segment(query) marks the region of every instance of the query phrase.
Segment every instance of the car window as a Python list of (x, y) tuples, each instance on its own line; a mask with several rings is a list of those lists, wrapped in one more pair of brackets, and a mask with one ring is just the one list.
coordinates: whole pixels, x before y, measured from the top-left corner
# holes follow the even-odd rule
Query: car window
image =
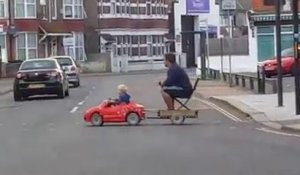
[(24, 70), (41, 69), (56, 69), (57, 67), (56, 63), (54, 62), (56, 61), (48, 60), (38, 60), (36, 61), (29, 61), (25, 62), (21, 65), (20, 70)]
[(63, 66), (69, 66), (73, 65), (73, 63), (71, 59), (69, 58), (56, 58), (59, 64)]
[(293, 57), (294, 55), (294, 49), (293, 48), (289, 48), (284, 50), (281, 52), (282, 57)]

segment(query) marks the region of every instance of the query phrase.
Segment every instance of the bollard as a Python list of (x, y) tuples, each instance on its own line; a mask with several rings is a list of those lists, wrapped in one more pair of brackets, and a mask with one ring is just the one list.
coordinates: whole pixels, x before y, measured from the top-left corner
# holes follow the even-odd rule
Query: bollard
[(246, 77), (242, 76), (242, 87), (246, 87), (245, 78)]
[(239, 79), (238, 75), (235, 75), (235, 83), (238, 87), (239, 85)]
[(263, 65), (262, 69), (262, 73), (261, 78), (262, 76), (261, 85), (261, 91), (264, 95), (266, 92), (265, 91), (266, 79), (265, 72), (265, 68)]
[(252, 76), (249, 80), (250, 80), (250, 89), (253, 90), (254, 88), (254, 84)]
[(260, 69), (258, 65), (257, 67), (257, 81), (258, 93), (262, 93), (261, 82), (261, 78)]

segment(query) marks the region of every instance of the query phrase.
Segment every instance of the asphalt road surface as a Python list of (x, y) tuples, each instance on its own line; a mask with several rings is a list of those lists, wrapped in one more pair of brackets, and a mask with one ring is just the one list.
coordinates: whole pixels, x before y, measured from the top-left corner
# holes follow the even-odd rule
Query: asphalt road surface
[(188, 120), (186, 125), (178, 126), (171, 126), (169, 121), (157, 120), (144, 121), (141, 126), (133, 127), (122, 125), (106, 125), (102, 127), (91, 127), (83, 122), (82, 115), (83, 111), (109, 97), (117, 96), (116, 87), (119, 83), (126, 83), (129, 87), (134, 100), (140, 102), (150, 109), (165, 108), (159, 94), (159, 88), (155, 85), (165, 75), (152, 73), (148, 74), (116, 76), (90, 77), (82, 78), (82, 87), (71, 90), (70, 97), (64, 99), (48, 98), (36, 98), (26, 101), (17, 103), (13, 102), (11, 93), (0, 98), (0, 175), (201, 175), (300, 175), (300, 139), (298, 135), (273, 131), (251, 122), (241, 121), (223, 114), (203, 103), (198, 99), (194, 98), (190, 105), (194, 108), (201, 109), (199, 119)]

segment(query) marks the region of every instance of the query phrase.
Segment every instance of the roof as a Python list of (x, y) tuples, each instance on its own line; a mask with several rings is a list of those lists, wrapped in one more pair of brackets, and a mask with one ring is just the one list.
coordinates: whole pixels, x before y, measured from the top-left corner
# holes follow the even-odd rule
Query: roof
[(112, 35), (108, 34), (104, 34), (106, 33), (102, 34), (101, 33), (101, 37), (107, 41), (108, 42), (115, 42), (116, 41), (114, 37)]
[(41, 27), (48, 33), (69, 33), (65, 31), (68, 31), (68, 29), (64, 23), (62, 22), (56, 22), (55, 24), (51, 23), (40, 23), (40, 27)]

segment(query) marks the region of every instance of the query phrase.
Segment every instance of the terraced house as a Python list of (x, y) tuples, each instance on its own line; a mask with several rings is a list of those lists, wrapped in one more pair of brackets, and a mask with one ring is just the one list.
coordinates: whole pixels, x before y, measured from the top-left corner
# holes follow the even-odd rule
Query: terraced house
[[(161, 68), (163, 65), (163, 54), (169, 50), (169, 41), (167, 37), (169, 30), (168, 13), (170, 13), (169, 4), (170, 0), (89, 0), (84, 2), (87, 9), (88, 20), (86, 34), (88, 42), (88, 52), (107, 52), (110, 48), (114, 54), (114, 58), (127, 59), (128, 66), (128, 70), (149, 69)], [(94, 39), (98, 37), (98, 41)]]
[(83, 3), (83, 0), (0, 0), (0, 28), (1, 32), (0, 39), (0, 43), (2, 50), (2, 55), (4, 62), (19, 60), (25, 60), (38, 57), (42, 58), (53, 55), (64, 54), (70, 55), (79, 60), (86, 60), (84, 42), (84, 21), (85, 15)]

